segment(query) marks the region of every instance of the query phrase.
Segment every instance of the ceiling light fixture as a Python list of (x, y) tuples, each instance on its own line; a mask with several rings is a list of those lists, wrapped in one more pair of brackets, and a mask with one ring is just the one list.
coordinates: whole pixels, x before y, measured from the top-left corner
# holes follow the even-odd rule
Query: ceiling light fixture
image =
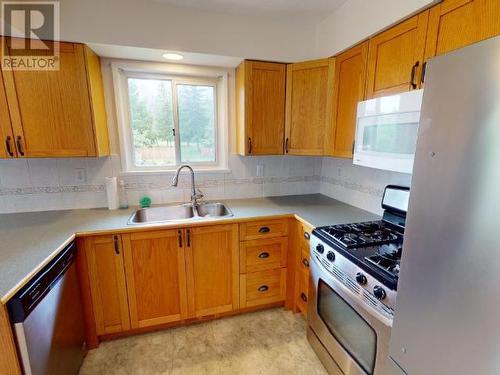
[(177, 60), (175, 61), (181, 60), (185, 57), (184, 56), (180, 54), (176, 53), (164, 53), (163, 56), (163, 58), (170, 60)]

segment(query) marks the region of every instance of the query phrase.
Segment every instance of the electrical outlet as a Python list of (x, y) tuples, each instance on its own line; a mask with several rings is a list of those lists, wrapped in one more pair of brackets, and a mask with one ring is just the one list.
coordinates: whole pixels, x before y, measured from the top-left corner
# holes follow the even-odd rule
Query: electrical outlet
[(264, 175), (264, 165), (257, 165), (257, 172), (256, 170), (257, 177), (263, 177)]
[(84, 183), (86, 183), (87, 179), (86, 173), (86, 169), (84, 168), (75, 168), (74, 173), (75, 171), (74, 177), (75, 175), (75, 183), (79, 184)]

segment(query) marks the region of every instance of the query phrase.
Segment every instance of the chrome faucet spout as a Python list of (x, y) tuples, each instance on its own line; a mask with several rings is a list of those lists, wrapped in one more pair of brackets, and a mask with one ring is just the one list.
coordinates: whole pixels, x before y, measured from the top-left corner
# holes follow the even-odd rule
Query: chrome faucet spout
[(182, 169), (186, 168), (190, 171), (191, 177), (191, 191), (192, 189), (191, 198), (191, 202), (194, 206), (197, 205), (197, 201), (203, 197), (203, 195), (198, 189), (198, 193), (195, 185), (195, 181), (194, 170), (189, 165), (185, 164), (180, 166), (179, 166), (174, 177), (172, 181), (171, 186), (178, 187), (179, 175)]

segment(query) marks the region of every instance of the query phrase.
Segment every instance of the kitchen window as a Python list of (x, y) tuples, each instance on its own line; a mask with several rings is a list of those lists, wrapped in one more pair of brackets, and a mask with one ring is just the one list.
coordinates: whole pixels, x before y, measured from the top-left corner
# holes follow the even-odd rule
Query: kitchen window
[(118, 116), (123, 172), (172, 171), (182, 164), (191, 164), (195, 169), (208, 170), (224, 170), (227, 166), (226, 118), (222, 115), (227, 111), (223, 98), (226, 98), (224, 76), (211, 76), (163, 74), (156, 72), (131, 71), (115, 68), (113, 72), (114, 76)]

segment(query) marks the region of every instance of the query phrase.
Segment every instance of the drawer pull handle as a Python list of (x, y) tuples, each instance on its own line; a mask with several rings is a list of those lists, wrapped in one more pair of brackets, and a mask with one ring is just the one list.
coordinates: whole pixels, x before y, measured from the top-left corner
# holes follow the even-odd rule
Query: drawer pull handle
[(310, 240), (310, 233), (306, 232), (305, 231), (303, 235), (306, 240)]
[(268, 291), (269, 287), (267, 285), (263, 285), (259, 287), (258, 290), (260, 292), (264, 292)]
[(267, 252), (263, 252), (259, 254), (258, 257), (262, 259), (268, 258), (269, 257), (269, 253)]
[(309, 261), (306, 259), (304, 258), (303, 257), (302, 262), (305, 267), (309, 267)]
[(307, 296), (303, 293), (301, 293), (300, 298), (305, 302), (307, 302)]
[(270, 232), (270, 228), (268, 227), (262, 227), (259, 229), (259, 233), (266, 233)]

